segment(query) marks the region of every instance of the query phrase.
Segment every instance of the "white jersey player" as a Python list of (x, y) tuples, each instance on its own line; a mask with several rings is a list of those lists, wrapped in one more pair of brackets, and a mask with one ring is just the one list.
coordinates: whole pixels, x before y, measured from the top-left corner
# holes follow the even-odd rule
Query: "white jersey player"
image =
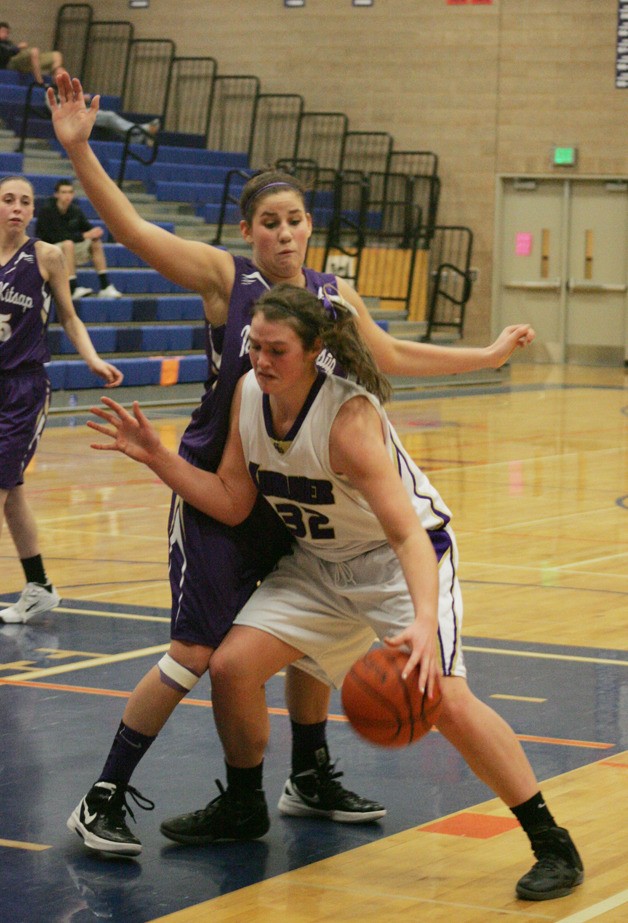
[[(437, 674), (441, 674), (442, 709), (436, 728), (515, 814), (528, 836), (537, 861), (516, 885), (519, 899), (545, 900), (569, 894), (583, 879), (583, 864), (567, 830), (556, 825), (519, 741), (503, 719), (470, 692), (461, 655), (461, 603), (456, 571), (456, 552), (447, 509), (427, 479), (403, 451), (378, 401), (387, 396), (386, 384), (360, 339), (350, 312), (337, 304), (325, 306), (305, 289), (282, 285), (265, 294), (254, 306), (250, 332), (251, 371), (236, 389), (228, 441), (217, 474), (198, 470), (164, 448), (136, 403), (133, 416), (105, 397), (109, 410), (96, 412), (113, 427), (89, 424), (115, 441), (95, 448), (115, 448), (146, 464), (189, 503), (231, 526), (244, 519), (261, 491), (297, 539), (294, 553), (283, 557), (250, 598), (210, 662), (215, 719), (225, 753), (228, 787), (203, 809), (162, 821), (161, 832), (182, 843), (218, 841), (239, 822), (255, 829), (250, 838), (264, 835), (270, 822), (261, 783), (263, 758), (270, 731), (263, 684), (291, 662), (336, 685), (375, 635), (409, 651), (405, 676), (417, 665), (419, 687), (432, 695)], [(317, 368), (317, 357), (325, 346), (357, 384), (329, 379)], [(300, 812), (288, 781), (278, 805), (284, 813)]]

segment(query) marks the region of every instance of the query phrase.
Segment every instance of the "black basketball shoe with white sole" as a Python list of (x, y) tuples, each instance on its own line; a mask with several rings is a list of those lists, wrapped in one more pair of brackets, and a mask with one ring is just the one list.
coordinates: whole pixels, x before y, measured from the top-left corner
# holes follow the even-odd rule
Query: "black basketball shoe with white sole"
[(540, 901), (553, 899), (569, 895), (576, 886), (583, 882), (584, 876), (583, 864), (578, 852), (567, 830), (560, 827), (552, 827), (531, 836), (532, 847), (537, 860), (533, 867), (518, 882), (516, 888), (517, 897), (524, 900)]
[(76, 833), (83, 840), (86, 847), (92, 850), (124, 856), (136, 856), (142, 852), (142, 843), (129, 829), (126, 822), (126, 811), (134, 819), (134, 814), (126, 800), (127, 792), (138, 806), (146, 810), (153, 810), (155, 804), (145, 797), (136, 789), (131, 786), (119, 783), (100, 781), (95, 784), (77, 806), (68, 819), (67, 824), (68, 829)]
[(386, 810), (382, 805), (345, 789), (338, 780), (344, 773), (335, 770), (335, 764), (328, 761), (319, 767), (291, 775), (285, 784), (283, 792), (278, 803), (278, 808), (281, 813), (293, 816), (325, 818), (339, 823), (364, 823), (374, 821), (385, 816)]
[(219, 780), (215, 780), (221, 793), (202, 809), (174, 817), (163, 821), (160, 826), (162, 834), (173, 841), (188, 845), (202, 845), (219, 842), (255, 840), (261, 837), (269, 830), (270, 821), (265, 796), (263, 790), (236, 790), (232, 788), (225, 789)]

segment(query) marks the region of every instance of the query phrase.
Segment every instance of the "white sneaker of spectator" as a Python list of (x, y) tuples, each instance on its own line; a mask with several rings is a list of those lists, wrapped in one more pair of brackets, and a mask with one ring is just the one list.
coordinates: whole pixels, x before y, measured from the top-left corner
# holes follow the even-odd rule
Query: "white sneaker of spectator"
[(72, 300), (75, 300), (89, 296), (93, 294), (93, 289), (86, 287), (82, 286), (78, 286), (72, 294)]
[(105, 298), (118, 298), (122, 297), (122, 293), (116, 289), (113, 284), (109, 284), (109, 285), (99, 291), (98, 297)]

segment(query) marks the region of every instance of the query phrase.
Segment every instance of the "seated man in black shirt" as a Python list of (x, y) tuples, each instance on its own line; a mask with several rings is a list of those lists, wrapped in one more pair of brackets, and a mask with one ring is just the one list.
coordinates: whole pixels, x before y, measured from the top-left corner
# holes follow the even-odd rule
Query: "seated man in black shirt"
[(74, 192), (72, 180), (60, 180), (56, 183), (54, 195), (39, 211), (36, 228), (36, 237), (48, 243), (58, 244), (64, 253), (68, 267), (70, 286), (73, 300), (93, 294), (93, 289), (77, 285), (76, 266), (92, 261), (98, 275), (100, 290), (99, 297), (116, 298), (121, 297), (121, 293), (108, 281), (106, 259), (102, 242), (103, 230), (98, 226), (93, 226), (79, 206), (73, 202)]

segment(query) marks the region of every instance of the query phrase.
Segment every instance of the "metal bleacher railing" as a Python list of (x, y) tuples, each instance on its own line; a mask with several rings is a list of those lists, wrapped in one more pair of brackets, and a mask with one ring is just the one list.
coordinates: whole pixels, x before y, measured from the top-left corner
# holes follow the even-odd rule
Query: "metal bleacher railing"
[(88, 34), (93, 18), (93, 10), (90, 4), (63, 4), (58, 11), (54, 38), (52, 47), (62, 52), (65, 68), (73, 75), (83, 75), (85, 71), (85, 62), (88, 46)]
[(152, 117), (158, 117), (163, 121), (165, 116), (173, 63), (176, 51), (175, 43), (168, 39), (134, 39), (129, 45), (122, 84), (122, 109), (131, 116), (133, 121), (142, 122)]
[[(226, 225), (237, 221), (240, 190), (252, 171), (274, 162), (297, 174), (309, 191), (308, 206), (313, 216), (314, 232), (308, 257), (308, 264), (335, 270), (351, 279), (365, 297), (377, 299), (385, 305), (400, 303), (407, 317), (427, 323), (426, 339), (444, 328), (461, 337), (465, 310), (473, 286), (469, 267), (473, 236), (468, 228), (437, 225), (440, 190), (437, 155), (429, 151), (395, 151), (393, 138), (386, 132), (349, 131), (348, 117), (342, 112), (307, 112), (303, 98), (297, 94), (262, 94), (259, 79), (251, 75), (222, 76), (215, 58), (178, 58), (173, 41), (135, 39), (132, 23), (95, 21), (90, 4), (66, 4), (59, 9), (55, 45), (63, 52), (67, 65), (81, 76), (85, 87), (118, 97), (123, 112), (136, 120), (161, 117), (160, 146), (143, 151), (144, 163), (128, 161), (139, 154), (129, 140), (115, 156), (118, 184), (128, 176), (142, 179), (157, 198), (191, 202), (197, 213), (217, 226), (213, 243), (220, 244)], [(173, 173), (164, 152), (179, 147), (242, 157), (221, 169), (218, 160), (191, 160)]]
[(466, 307), (471, 295), (473, 281), (471, 270), (473, 239), (472, 231), (468, 227), (458, 226), (441, 226), (435, 225), (430, 243), (430, 268), (428, 280), (427, 311), (427, 329), (424, 339), (429, 341), (435, 331), (447, 331), (462, 337), (464, 326)]
[(252, 169), (258, 169), (293, 155), (299, 124), (304, 108), (304, 98), (297, 94), (271, 94), (259, 93), (256, 99), (251, 126), (248, 154), (248, 161)]
[(172, 67), (164, 126), (166, 132), (174, 133), (190, 137), (207, 138), (209, 133), (209, 125), (213, 95), (213, 85), (217, 70), (217, 61), (211, 57), (174, 57)]

